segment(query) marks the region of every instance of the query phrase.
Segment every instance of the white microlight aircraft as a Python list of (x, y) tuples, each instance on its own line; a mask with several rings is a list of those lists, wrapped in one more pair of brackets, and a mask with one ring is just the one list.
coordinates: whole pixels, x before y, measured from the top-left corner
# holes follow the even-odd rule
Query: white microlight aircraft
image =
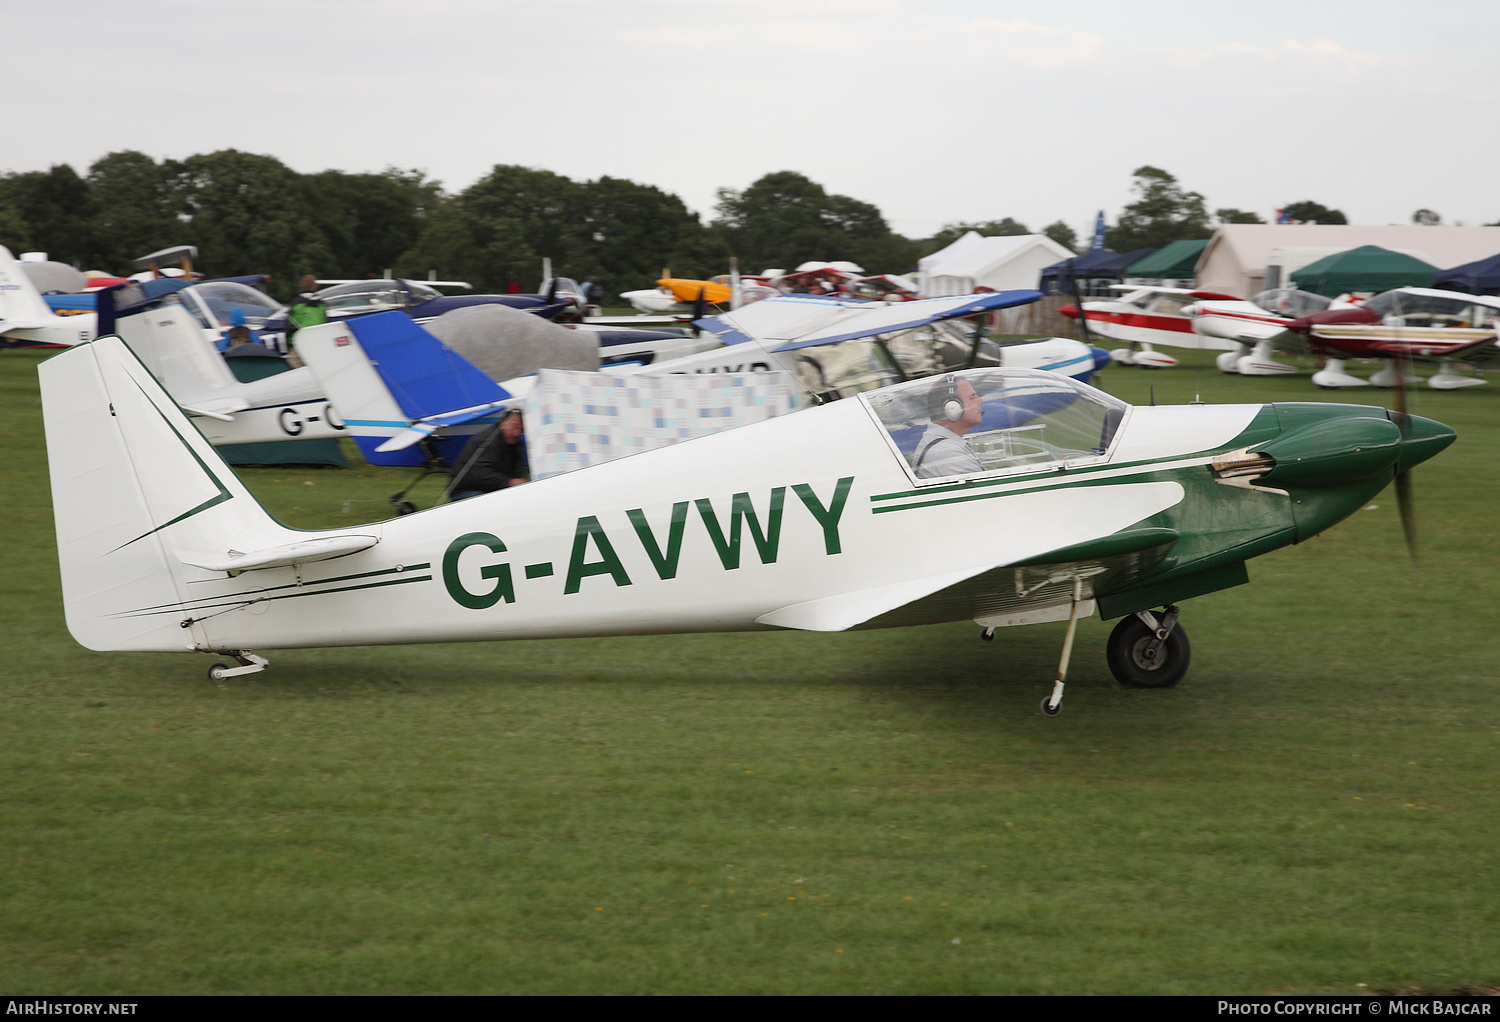
[[(303, 367), (250, 382), (238, 381), (191, 311), (174, 294), (156, 302), (140, 300), (139, 288), (99, 291), (105, 330), (120, 335), (215, 446), (333, 438), (346, 435), (343, 424), (311, 371)], [(62, 317), (53, 315), (5, 249), (0, 247), (0, 290), (0, 312), (7, 315), (34, 299), (52, 319), (39, 318), (32, 327), (18, 325), (9, 337), (33, 343), (68, 345), (88, 342), (100, 325), (100, 313)], [(21, 316), (0, 321), (0, 332), (10, 323), (21, 324)], [(124, 306), (116, 318), (116, 304)]]
[(234, 659), (209, 670), (215, 680), (262, 670), (268, 648), (771, 629), (831, 631), (973, 619), (983, 630), (1044, 621), (1069, 621), (1057, 680), (1042, 709), (1057, 713), (1078, 616), (1124, 617), (1107, 643), (1110, 668), (1124, 684), (1168, 688), (1186, 672), (1190, 649), (1175, 602), (1243, 583), (1246, 559), (1306, 539), (1347, 516), (1396, 478), (1403, 496), (1407, 471), (1452, 443), (1454, 431), (1432, 420), (1343, 404), (1133, 407), (1058, 374), (1002, 368), (971, 370), (907, 383), (372, 525), (313, 532), (288, 529), (267, 514), (121, 340), (109, 337), (68, 349), (39, 367), (66, 617), (72, 636), (93, 651), (200, 651)]
[(1035, 338), (995, 342), (986, 337), (983, 325), (963, 321), (1039, 300), (1040, 291), (1015, 290), (892, 303), (798, 295), (777, 296), (696, 322), (721, 340), (725, 346), (648, 367), (651, 373), (785, 371), (799, 379), (809, 399), (825, 401), (906, 380), (959, 369), (992, 366), (1040, 369), (1085, 381), (1108, 360), (1104, 353), (1067, 337)]
[[(798, 382), (807, 403), (822, 403), (913, 378), (984, 365), (1043, 369), (1086, 381), (1105, 355), (1068, 338), (994, 343), (957, 319), (1036, 300), (1038, 291), (1012, 291), (893, 304), (791, 296), (769, 299), (697, 323), (725, 344), (705, 352), (659, 362), (646, 350), (636, 363), (612, 363), (604, 371), (620, 375), (728, 375), (783, 372)], [(534, 375), (494, 382), (445, 344), (405, 318), (388, 313), (306, 328), (298, 334), (298, 349), (334, 404), (344, 412), (348, 428), (368, 460), (423, 465), (427, 455), (413, 446), (432, 439), (439, 455), (451, 461), (469, 437), (492, 423), (500, 409), (518, 406), (532, 390)]]

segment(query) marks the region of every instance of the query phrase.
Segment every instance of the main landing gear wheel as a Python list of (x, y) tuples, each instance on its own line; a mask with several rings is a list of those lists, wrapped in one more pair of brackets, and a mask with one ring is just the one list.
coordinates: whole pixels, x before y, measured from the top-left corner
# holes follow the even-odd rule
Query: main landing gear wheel
[(1056, 716), (1060, 713), (1061, 707), (1060, 701), (1055, 707), (1052, 703), (1052, 697), (1050, 694), (1041, 701), (1040, 707), (1043, 713), (1048, 716)]
[(208, 679), (216, 682), (224, 680), (228, 677), (227, 673), (230, 669), (228, 665), (221, 663), (216, 663), (208, 669)]
[[(1157, 629), (1150, 627), (1139, 615), (1133, 614), (1122, 619), (1112, 632), (1107, 644), (1106, 657), (1111, 672), (1122, 685), (1139, 688), (1169, 688), (1175, 686), (1187, 672), (1191, 654), (1189, 639), (1184, 629), (1174, 622), (1165, 639), (1157, 640)], [(1167, 615), (1153, 616), (1153, 620), (1164, 620)]]

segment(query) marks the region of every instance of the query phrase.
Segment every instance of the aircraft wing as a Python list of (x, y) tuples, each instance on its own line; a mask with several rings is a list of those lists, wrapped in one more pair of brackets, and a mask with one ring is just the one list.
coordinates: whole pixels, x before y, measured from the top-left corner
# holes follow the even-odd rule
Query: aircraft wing
[(759, 617), (756, 622), (777, 627), (816, 631), (840, 631), (856, 628), (952, 619), (955, 605), (989, 616), (1069, 603), (1076, 583), (1081, 582), (1083, 599), (1090, 600), (1100, 593), (1120, 591), (1160, 568), (1181, 533), (1165, 528), (1137, 528), (1123, 531), (1006, 564), (980, 563), (951, 572), (838, 595), (782, 608)]
[(590, 316), (584, 318), (584, 325), (645, 325), (666, 324), (681, 325), (687, 321), (684, 315), (668, 315), (657, 315)]
[(718, 336), (727, 345), (755, 339), (771, 351), (788, 351), (916, 328), (941, 320), (979, 314), (1037, 301), (1042, 293), (1034, 290), (1014, 290), (895, 303), (853, 301), (807, 296), (789, 295), (766, 299), (733, 311), (695, 321), (697, 325)]
[[(1250, 344), (1275, 337), (1285, 331), (1285, 324), (1266, 323), (1249, 320), (1243, 320), (1235, 323), (1233, 330), (1223, 329), (1216, 333), (1204, 335)], [(1234, 336), (1224, 336), (1230, 333)]]

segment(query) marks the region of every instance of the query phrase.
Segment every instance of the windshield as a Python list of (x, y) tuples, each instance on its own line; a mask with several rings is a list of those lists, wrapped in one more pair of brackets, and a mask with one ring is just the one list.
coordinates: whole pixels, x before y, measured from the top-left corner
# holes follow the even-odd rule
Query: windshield
[(1290, 319), (1299, 319), (1326, 310), (1333, 300), (1327, 297), (1296, 289), (1281, 288), (1261, 292), (1250, 298), (1251, 302), (1268, 312)]
[(328, 316), (337, 318), (379, 311), (400, 310), (407, 307), (408, 301), (405, 290), (399, 282), (392, 280), (371, 280), (333, 286), (317, 293), (316, 297), (324, 303)]
[[(260, 329), (267, 320), (278, 318), (284, 312), (284, 308), (264, 293), (246, 285), (228, 282), (212, 282), (194, 285), (183, 290), (183, 294), (191, 293), (199, 299), (219, 326), (230, 327), (234, 310), (240, 309), (244, 316), (244, 325), (253, 329)], [(202, 314), (195, 312), (201, 323)], [(202, 324), (209, 327), (215, 324)]]
[(405, 283), (409, 292), (411, 304), (416, 305), (424, 303), (443, 296), (441, 292), (429, 285), (414, 281), (408, 280)]
[(918, 479), (949, 479), (1040, 468), (1103, 458), (1129, 406), (1087, 385), (1051, 373), (1017, 369), (975, 369), (907, 383), (868, 394), (862, 398), (880, 421), (911, 474)]
[(801, 385), (819, 401), (836, 400), (890, 385), (903, 379), (904, 375), (877, 341), (862, 339), (796, 350), (784, 356), (793, 362)]
[(977, 357), (974, 346), (974, 325), (966, 320), (944, 320), (912, 329), (885, 335), (881, 338), (907, 378), (927, 377), (938, 373), (1000, 364), (999, 348), (992, 342), (982, 339)]

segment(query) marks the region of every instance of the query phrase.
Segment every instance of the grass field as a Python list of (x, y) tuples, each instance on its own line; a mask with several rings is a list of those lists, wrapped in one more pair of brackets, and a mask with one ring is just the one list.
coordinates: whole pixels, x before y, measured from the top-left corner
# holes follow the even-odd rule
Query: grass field
[[(1458, 443), (1414, 474), (1423, 532), (1421, 576), (1406, 561), (1392, 491), (1323, 537), (1251, 562), (1252, 584), (1183, 604), (1196, 657), (1177, 690), (1126, 690), (1113, 683), (1102, 657), (1110, 622), (1083, 622), (1060, 718), (1039, 714), (1060, 651), (1062, 624), (1013, 629), (984, 645), (972, 624), (830, 635), (775, 633), (275, 652), (270, 671), (220, 684), (205, 680), (209, 657), (88, 653), (63, 627), (33, 352), (0, 351), (0, 480), (8, 497), (0, 731), (0, 991), (15, 993), (1208, 993), (1438, 991), (1500, 983), (1500, 682), (1495, 573), (1500, 561), (1500, 385), (1464, 393), (1412, 392), (1412, 410), (1457, 427)], [(260, 499), (287, 524), (313, 528), (372, 518), (408, 472), (242, 469)], [(1130, 401), (1384, 400), (1384, 392), (1324, 395), (1306, 380), (1229, 378), (1199, 364), (1168, 370), (1109, 369), (1102, 386)], [(426, 507), (442, 488), (433, 481), (413, 494)]]

